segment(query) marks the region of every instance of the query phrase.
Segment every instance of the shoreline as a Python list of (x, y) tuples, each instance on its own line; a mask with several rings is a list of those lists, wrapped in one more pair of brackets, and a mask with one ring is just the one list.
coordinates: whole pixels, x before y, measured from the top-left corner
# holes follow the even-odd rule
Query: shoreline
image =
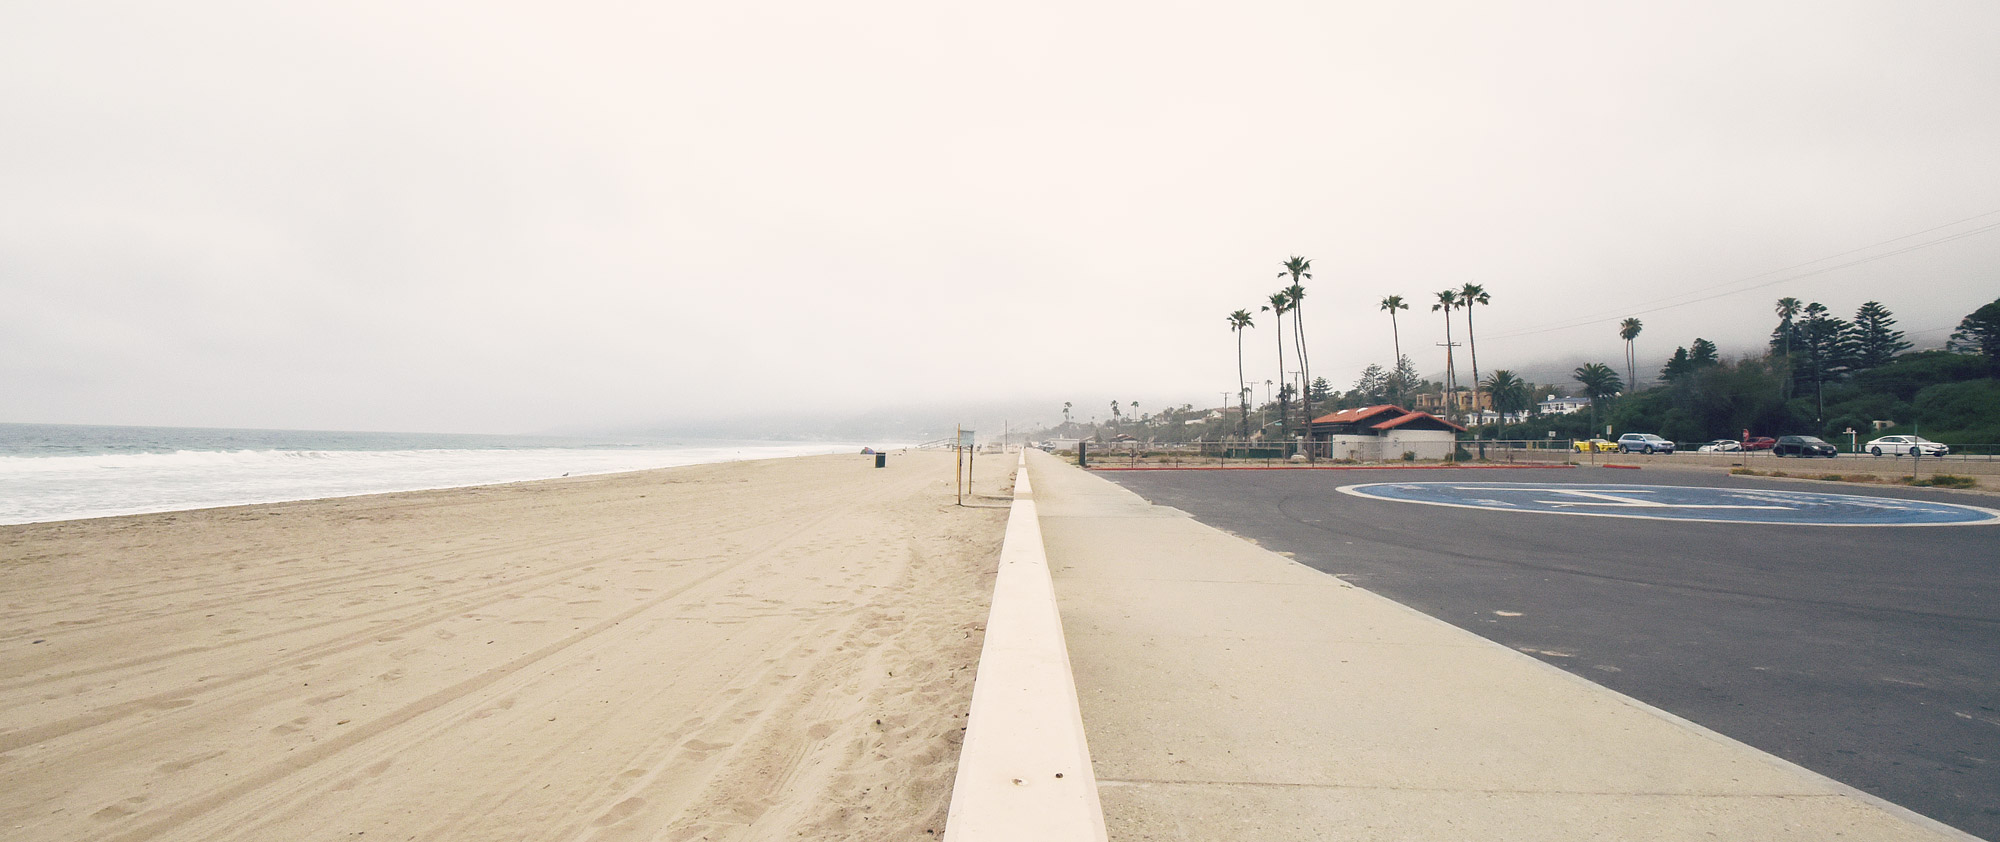
[[(837, 452), (780, 453), (711, 459), (647, 467), (620, 467), (601, 470), (577, 470), (554, 476), (539, 476), (488, 481), (453, 482), (441, 485), (428, 484), (296, 497), (274, 497), (215, 503), (199, 502), (191, 505), (167, 504), (163, 507), (145, 506), (129, 509), (51, 518), (15, 521), (0, 521), (0, 527), (93, 520), (109, 518), (237, 508), (252, 506), (341, 499), (347, 498), (541, 482), (570, 478), (596, 477), (738, 462), (844, 455)], [(800, 447), (861, 447), (865, 445), (840, 443)], [(342, 453), (378, 454), (392, 451), (338, 451)], [(474, 452), (480, 451), (434, 451), (441, 453)], [(33, 458), (91, 458), (87, 456)], [(782, 445), (760, 445), (764, 447), (776, 447)], [(276, 451), (247, 451), (259, 453)]]
[[(22, 840), (291, 838), (342, 831), (441, 839), (621, 837), (874, 838), (941, 832), (1006, 510), (953, 506), (949, 455), (894, 453), (886, 470), (859, 454), (753, 460), (568, 478), (0, 526), (0, 586), (10, 610), (0, 640), (0, 819)], [(1012, 474), (993, 470), (977, 493), (1004, 494)]]

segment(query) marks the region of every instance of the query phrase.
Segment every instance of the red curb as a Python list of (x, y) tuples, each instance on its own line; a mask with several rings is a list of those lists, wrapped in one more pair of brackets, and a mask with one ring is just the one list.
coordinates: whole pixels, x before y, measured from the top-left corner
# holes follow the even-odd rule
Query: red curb
[(1319, 470), (1480, 470), (1563, 469), (1579, 467), (1575, 465), (1561, 464), (1557, 465), (1482, 465), (1448, 466), (1340, 466), (1284, 467), (1242, 466), (1238, 467), (1224, 466), (1198, 466), (1176, 467), (1167, 466), (1129, 467), (1095, 467), (1087, 469), (1095, 472), (1132, 471), (1296, 471)]

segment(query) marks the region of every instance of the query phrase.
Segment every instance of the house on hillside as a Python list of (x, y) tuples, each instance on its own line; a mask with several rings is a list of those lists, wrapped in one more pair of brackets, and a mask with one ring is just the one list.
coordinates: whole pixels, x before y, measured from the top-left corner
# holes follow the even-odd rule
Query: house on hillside
[(1591, 402), (1588, 397), (1558, 397), (1551, 395), (1548, 399), (1538, 403), (1537, 408), (1539, 413), (1546, 415), (1553, 415), (1570, 414), (1590, 409)]
[(1425, 412), (1410, 411), (1399, 406), (1387, 404), (1340, 411), (1314, 419), (1309, 427), (1312, 440), (1321, 453), (1331, 458), (1364, 461), (1392, 461), (1402, 459), (1405, 453), (1413, 453), (1417, 459), (1445, 459), (1454, 449), (1457, 435), (1467, 429)]

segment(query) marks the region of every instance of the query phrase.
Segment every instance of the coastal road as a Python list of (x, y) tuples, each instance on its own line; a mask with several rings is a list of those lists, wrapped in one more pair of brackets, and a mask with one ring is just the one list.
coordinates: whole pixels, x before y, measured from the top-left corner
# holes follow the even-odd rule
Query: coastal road
[(1580, 470), (1334, 470), (1106, 472), (1102, 475), (1161, 505), (1171, 506), (1309, 565), (1608, 687), (1981, 837), (2000, 840), (2000, 525), (1868, 528), (1590, 517), (1508, 510), (1522, 494), (1473, 494), (1510, 500), (1499, 509), (1460, 508), (1360, 497), (1337, 489), (1365, 483), (1549, 483), (1559, 491), (1525, 496), (1611, 504), (1598, 510), (1660, 514), (1659, 507), (1631, 509), (1615, 500), (1675, 499), (1675, 489), (1642, 490), (1639, 486), (1721, 487), (1739, 492), (1748, 516), (1765, 516), (1756, 493), (1845, 493), (1897, 500), (1941, 501), (1996, 508), (1994, 498), (1968, 494), (1786, 482), (1691, 472)]

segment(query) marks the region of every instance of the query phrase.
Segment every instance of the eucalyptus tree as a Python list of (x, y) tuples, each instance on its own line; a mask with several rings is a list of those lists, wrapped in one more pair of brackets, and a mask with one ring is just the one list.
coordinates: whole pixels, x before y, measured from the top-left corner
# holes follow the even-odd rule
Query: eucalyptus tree
[(1490, 303), (1490, 297), (1482, 285), (1467, 283), (1460, 289), (1458, 294), (1460, 305), (1466, 312), (1467, 332), (1473, 379), (1473, 406), (1476, 413), (1480, 406), (1480, 382), (1476, 352), (1476, 336), (1474, 332), (1472, 311), (1475, 304), (1486, 305)]
[[(1278, 364), (1279, 374), (1278, 381), (1281, 386), (1287, 382), (1285, 375), (1284, 348), (1282, 337), (1284, 316), (1291, 311), (1293, 304), (1288, 293), (1282, 291), (1269, 295), (1268, 304), (1261, 307), (1261, 311), (1272, 312), (1276, 318), (1275, 325), (1277, 332)], [(1285, 435), (1290, 421), (1288, 414), (1286, 392), (1281, 388), (1277, 397), (1280, 432), (1281, 437)]]
[[(1302, 301), (1306, 294), (1300, 279), (1310, 279), (1311, 260), (1295, 254), (1282, 263), (1282, 269), (1278, 277), (1291, 276), (1292, 283), (1283, 290), (1288, 297), (1294, 321), (1294, 338), (1300, 364), (1299, 370), (1302, 384), (1312, 383), (1306, 343), (1303, 337)], [(1309, 430), (1312, 401), (1307, 393), (1302, 401), (1305, 418), (1301, 428)]]
[(1237, 342), (1239, 377), (1239, 403), (1241, 408), (1243, 439), (1249, 440), (1248, 399), (1243, 397), (1248, 390), (1245, 384), (1243, 364), (1243, 332), (1253, 326), (1253, 316), (1248, 310), (1240, 309), (1229, 314), (1227, 318), (1231, 331), (1236, 334)]
[(1628, 365), (1628, 378), (1633, 388), (1637, 388), (1636, 361), (1634, 341), (1641, 332), (1643, 327), (1642, 322), (1636, 318), (1626, 318), (1620, 325), (1619, 336), (1626, 342), (1626, 358)]
[(1623, 390), (1624, 386), (1616, 372), (1602, 363), (1590, 363), (1573, 370), (1574, 378), (1581, 384), (1584, 395), (1592, 401), (1593, 432), (1599, 420), (1600, 405), (1604, 399)]
[(1431, 308), (1433, 312), (1444, 312), (1447, 338), (1445, 345), (1447, 352), (1447, 369), (1445, 382), (1442, 386), (1442, 397), (1448, 402), (1446, 406), (1448, 417), (1457, 418), (1455, 402), (1453, 395), (1456, 389), (1454, 347), (1451, 331), (1450, 312), (1461, 306), (1456, 290), (1447, 289), (1436, 294), (1436, 302)]
[(1408, 310), (1409, 306), (1405, 303), (1400, 295), (1390, 295), (1381, 300), (1379, 309), (1386, 311), (1390, 314), (1392, 321), (1392, 340), (1394, 344), (1395, 360), (1399, 363), (1392, 374), (1390, 387), (1394, 402), (1401, 404), (1408, 400), (1403, 394), (1406, 384), (1400, 377), (1400, 362), (1403, 358), (1400, 349), (1399, 329), (1396, 316), (1396, 310)]

